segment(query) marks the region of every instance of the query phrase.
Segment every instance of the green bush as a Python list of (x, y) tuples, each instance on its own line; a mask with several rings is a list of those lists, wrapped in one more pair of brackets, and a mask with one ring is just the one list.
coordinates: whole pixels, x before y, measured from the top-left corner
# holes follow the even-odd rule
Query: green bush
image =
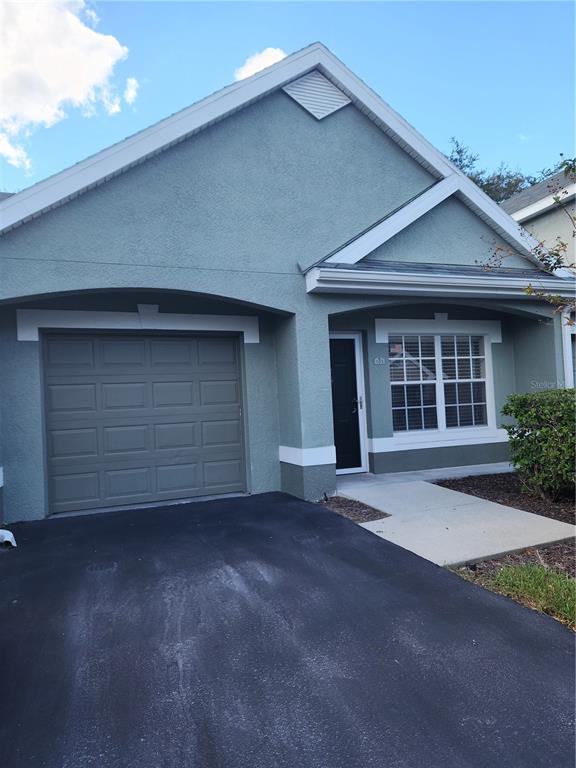
[(503, 425), (509, 436), (511, 458), (521, 478), (531, 491), (553, 498), (574, 492), (576, 445), (576, 401), (574, 389), (560, 389), (524, 394), (511, 394), (501, 412), (515, 419), (515, 425)]

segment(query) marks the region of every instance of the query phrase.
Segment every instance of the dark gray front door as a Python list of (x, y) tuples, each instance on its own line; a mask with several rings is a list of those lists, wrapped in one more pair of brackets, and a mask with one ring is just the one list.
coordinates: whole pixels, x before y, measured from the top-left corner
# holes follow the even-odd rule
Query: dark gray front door
[(358, 394), (356, 370), (356, 353), (355, 340), (351, 338), (331, 338), (330, 342), (333, 418), (336, 453), (336, 469), (347, 469), (361, 467), (362, 463), (358, 406)]
[(50, 512), (56, 512), (145, 503), (245, 491), (245, 478), (238, 340), (232, 337), (51, 334), (44, 337), (45, 401)]

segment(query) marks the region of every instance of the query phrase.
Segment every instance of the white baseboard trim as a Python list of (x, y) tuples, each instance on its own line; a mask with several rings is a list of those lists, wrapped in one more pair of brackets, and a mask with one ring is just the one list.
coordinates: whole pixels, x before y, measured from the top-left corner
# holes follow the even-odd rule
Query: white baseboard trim
[(336, 463), (336, 450), (334, 445), (309, 448), (298, 448), (286, 446), (279, 446), (279, 460), (284, 463), (294, 464), (300, 466), (312, 466), (334, 464)]
[(245, 343), (259, 343), (259, 318), (252, 316), (220, 315), (197, 315), (160, 313), (158, 305), (138, 305), (138, 312), (81, 311), (65, 310), (17, 310), (17, 337), (19, 341), (38, 341), (40, 328), (79, 330), (83, 329), (100, 330), (149, 330), (238, 332), (243, 333)]
[(418, 434), (418, 439), (395, 435), (391, 437), (368, 439), (368, 449), (370, 453), (381, 453), (421, 449), (432, 449), (444, 447), (456, 447), (470, 445), (475, 445), (508, 442), (508, 435), (505, 429), (498, 429), (476, 434), (451, 434), (447, 436), (435, 434), (426, 438)]

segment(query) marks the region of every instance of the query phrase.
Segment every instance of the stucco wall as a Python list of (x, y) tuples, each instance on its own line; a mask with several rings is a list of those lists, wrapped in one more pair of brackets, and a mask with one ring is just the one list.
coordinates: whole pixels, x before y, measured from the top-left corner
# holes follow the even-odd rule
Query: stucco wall
[(451, 197), (430, 211), (370, 254), (367, 258), (388, 261), (422, 262), (426, 263), (482, 265), (487, 263), (497, 247), (502, 248), (506, 256), (504, 265), (508, 267), (534, 267), (525, 258), (512, 252), (510, 246), (501, 239), (499, 235), (465, 205), (455, 197)]
[[(0, 297), (87, 286), (97, 275), (82, 263), (98, 264), (98, 275), (105, 285), (126, 285), (124, 269), (119, 277), (118, 265), (129, 265), (131, 284), (142, 267), (170, 265), (172, 282), (181, 281), (192, 291), (197, 277), (196, 268), (275, 276), (275, 285), (298, 272), (297, 263), (313, 263), (431, 184), (433, 178), (352, 105), (319, 122), (283, 93), (278, 92), (70, 202), (4, 235), (2, 249), (10, 257), (0, 282)], [(150, 269), (137, 285), (155, 286), (158, 281), (158, 269)], [(256, 277), (250, 294), (262, 287)]]
[[(329, 447), (333, 441), (330, 385), (328, 319), (331, 314), (388, 304), (415, 317), (418, 302), (383, 301), (381, 297), (308, 295), (298, 263), (311, 264), (431, 184), (432, 177), (351, 105), (318, 122), (283, 93), (277, 93), (72, 201), (9, 232), (0, 240), (0, 301), (12, 301), (0, 313), (0, 427), (6, 473), (5, 502), (9, 519), (41, 517), (46, 511), (43, 447), (42, 392), (38, 343), (16, 341), (14, 312), (29, 297), (52, 296), (69, 292), (131, 290), (131, 296), (82, 294), (49, 300), (67, 308), (119, 309), (138, 303), (160, 303), (161, 311), (259, 314), (262, 319), (260, 344), (244, 347), (251, 491), (286, 489), (307, 495), (333, 491), (335, 484), (334, 466), (279, 466), (278, 445), (300, 448)], [(391, 241), (395, 259), (406, 261), (419, 259), (469, 262), (485, 249), (485, 226), (451, 201), (440, 207), (431, 228), (428, 223), (414, 240), (414, 230)], [(386, 436), (390, 430), (384, 371), (367, 368), (374, 437)], [(522, 356), (503, 354), (501, 374), (507, 382)], [(208, 301), (209, 296), (226, 298), (229, 303)], [(187, 292), (180, 298), (164, 291)], [(556, 334), (541, 336), (544, 345)], [(373, 338), (365, 349), (371, 355)]]
[(572, 201), (565, 206), (565, 211), (556, 206), (542, 214), (522, 223), (522, 226), (535, 236), (538, 240), (543, 241), (547, 247), (556, 246), (559, 237), (568, 247), (565, 257), (566, 264), (573, 265), (576, 261), (576, 243), (573, 233), (573, 226), (567, 213), (576, 216), (576, 202)]

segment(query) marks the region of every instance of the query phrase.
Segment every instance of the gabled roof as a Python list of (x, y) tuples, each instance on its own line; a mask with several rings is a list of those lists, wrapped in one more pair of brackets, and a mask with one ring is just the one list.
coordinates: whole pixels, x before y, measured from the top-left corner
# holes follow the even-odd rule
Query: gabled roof
[(564, 192), (561, 196), (563, 201), (567, 202), (576, 195), (576, 185), (573, 180), (566, 176), (565, 171), (561, 171), (528, 188), (517, 193), (500, 204), (502, 209), (512, 216), (516, 221), (521, 222), (540, 214), (558, 205), (554, 198), (559, 196), (560, 192)]
[(548, 196), (560, 187), (564, 187), (569, 183), (563, 171), (561, 171), (515, 194), (500, 204), (503, 209), (510, 214), (523, 208)]
[[(508, 214), (487, 196), (467, 177), (320, 43), (315, 43), (251, 77), (228, 86), (199, 102), (57, 174), (0, 202), (0, 232), (9, 230), (77, 196), (252, 103), (315, 70), (324, 75), (366, 115), (439, 181), (432, 188), (388, 218), (384, 230), (385, 239), (411, 223), (449, 194), (455, 194), (517, 251), (536, 262), (531, 250), (538, 242), (518, 227)], [(354, 263), (362, 258), (356, 253), (349, 263)]]

